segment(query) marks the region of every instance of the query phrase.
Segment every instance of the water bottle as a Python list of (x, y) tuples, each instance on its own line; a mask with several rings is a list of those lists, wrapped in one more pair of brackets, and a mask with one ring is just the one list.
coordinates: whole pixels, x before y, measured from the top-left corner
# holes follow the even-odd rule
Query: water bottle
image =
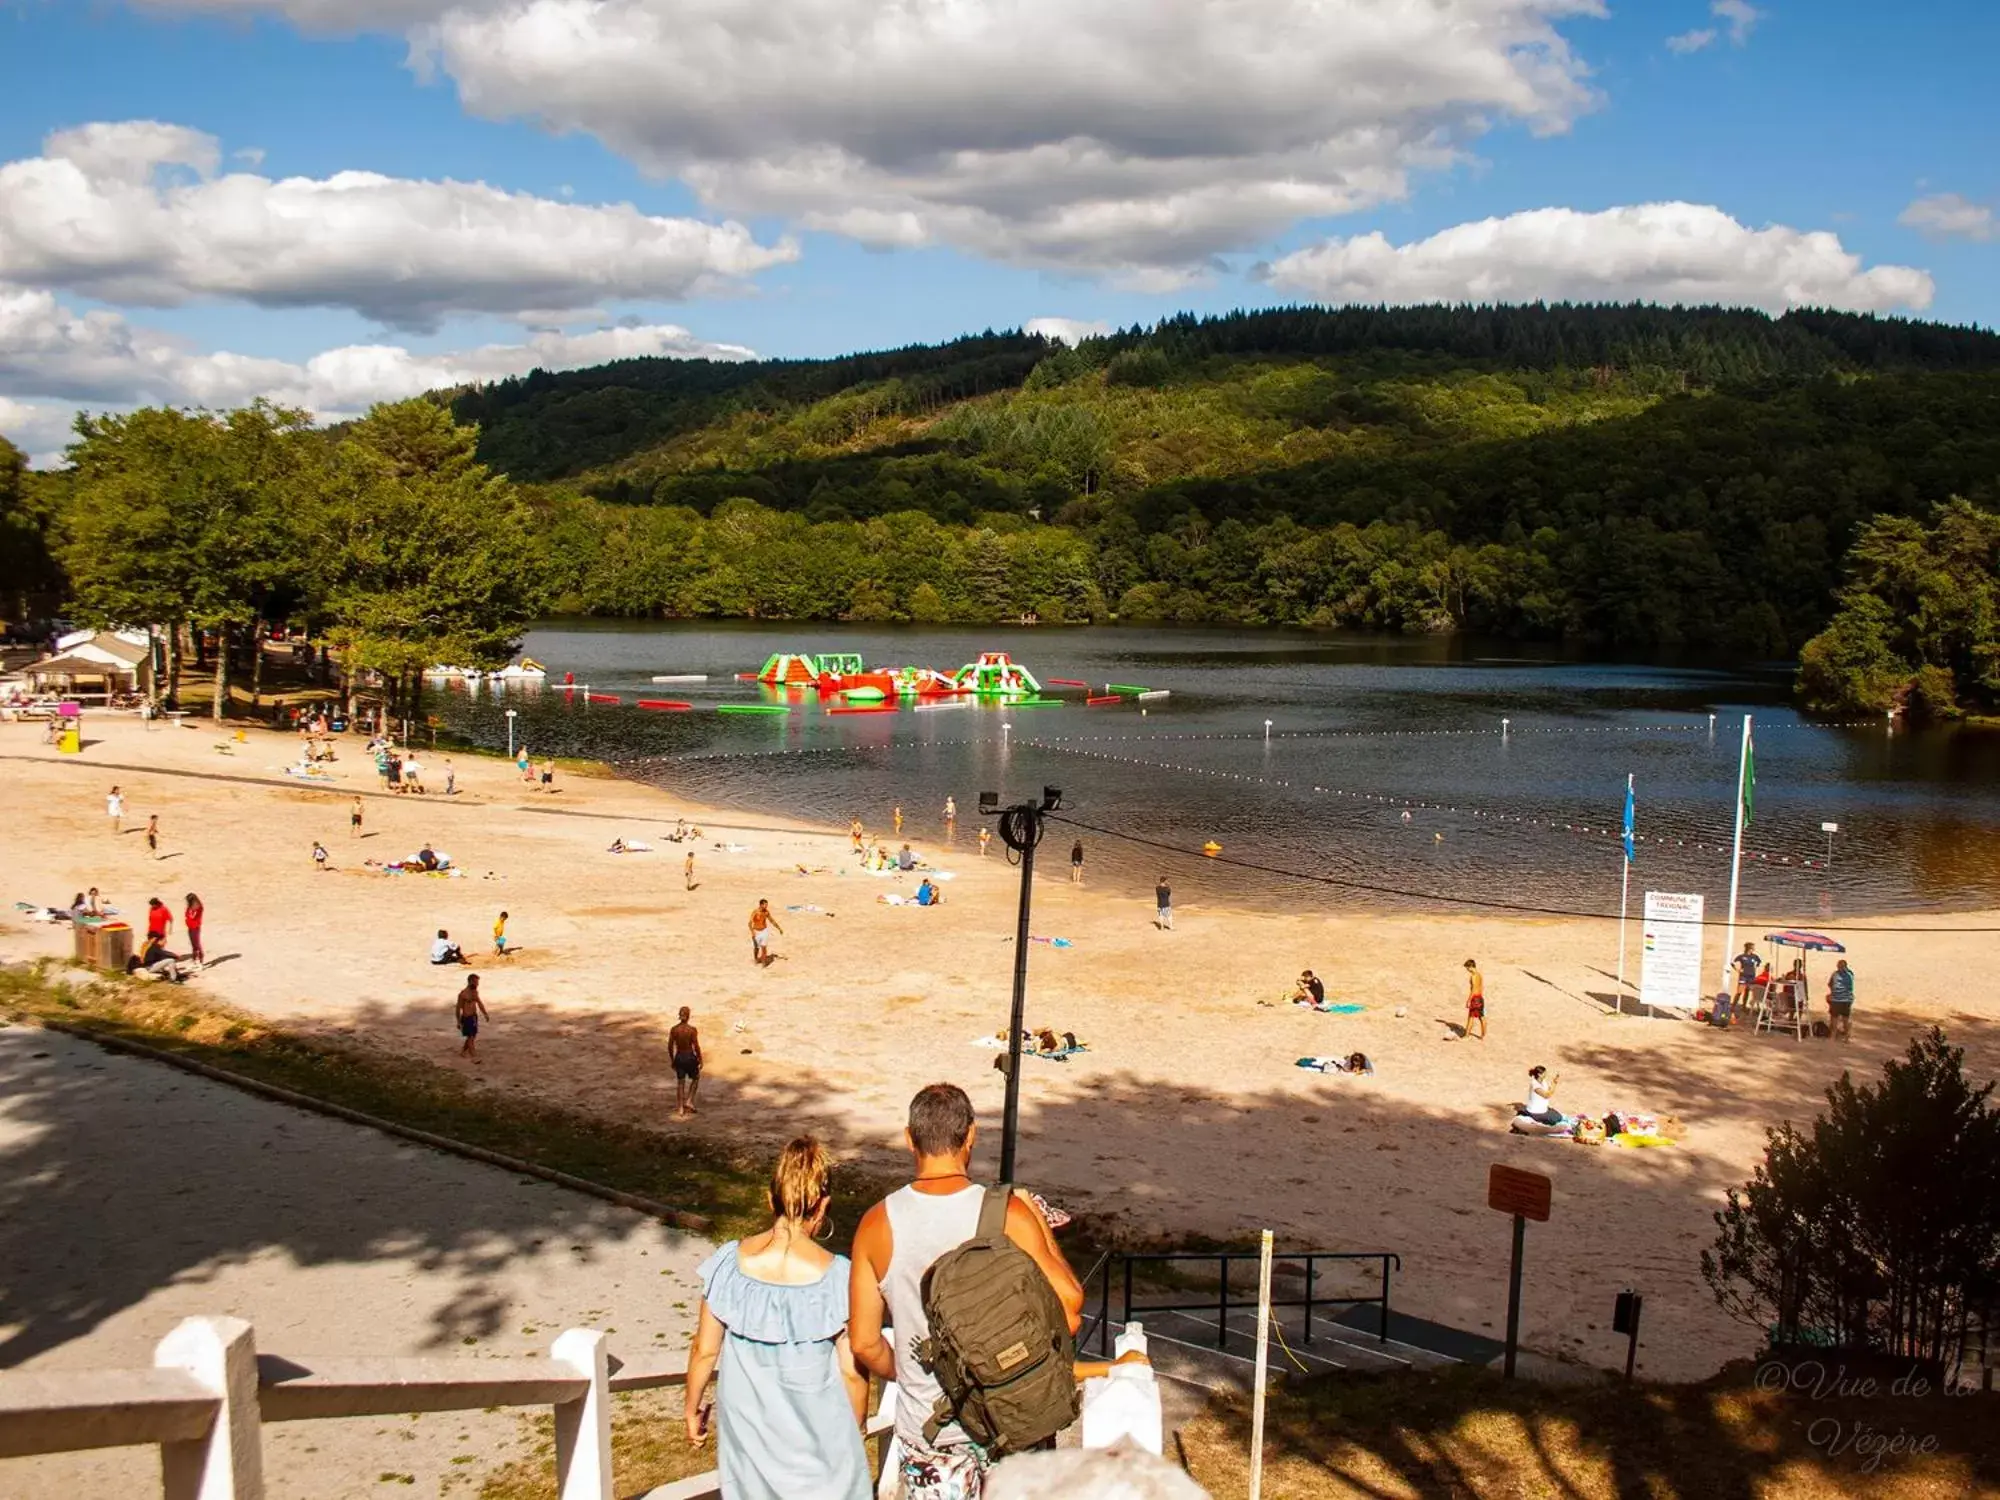
[[(1160, 1393), (1150, 1364), (1130, 1363), (1114, 1366), (1110, 1374), (1085, 1381), (1083, 1392), (1082, 1446), (1088, 1449), (1105, 1448), (1124, 1438), (1156, 1455), (1162, 1454), (1163, 1438)], [(1114, 1342), (1118, 1355), (1147, 1352), (1147, 1343), (1142, 1324), (1129, 1322)]]

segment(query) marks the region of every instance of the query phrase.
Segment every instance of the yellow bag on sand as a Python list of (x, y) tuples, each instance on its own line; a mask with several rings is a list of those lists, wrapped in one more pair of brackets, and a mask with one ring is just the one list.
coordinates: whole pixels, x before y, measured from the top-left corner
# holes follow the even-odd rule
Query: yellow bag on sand
[(1616, 1143), (1624, 1147), (1639, 1148), (1672, 1146), (1674, 1142), (1661, 1135), (1642, 1135), (1626, 1132), (1614, 1138)]

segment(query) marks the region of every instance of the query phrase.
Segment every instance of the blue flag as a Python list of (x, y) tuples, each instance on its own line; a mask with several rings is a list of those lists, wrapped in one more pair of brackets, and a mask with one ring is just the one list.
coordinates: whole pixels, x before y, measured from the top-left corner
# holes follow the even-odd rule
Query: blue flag
[(1622, 835), (1625, 859), (1630, 862), (1635, 856), (1634, 844), (1635, 836), (1635, 801), (1632, 781), (1629, 777), (1624, 805)]

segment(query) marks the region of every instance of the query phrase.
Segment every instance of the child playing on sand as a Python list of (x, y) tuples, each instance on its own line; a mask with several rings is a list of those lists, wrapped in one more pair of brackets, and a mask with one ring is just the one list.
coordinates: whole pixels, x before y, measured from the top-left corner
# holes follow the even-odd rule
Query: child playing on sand
[(355, 795), (350, 812), (350, 829), (351, 837), (358, 839), (362, 836), (364, 817), (363, 803), (360, 795)]
[(157, 857), (159, 844), (159, 820), (157, 814), (150, 814), (145, 832), (147, 845), (150, 853)]
[(978, 841), (979, 853), (982, 858), (986, 857), (991, 839), (991, 832), (989, 828), (981, 826), (978, 831)]
[(479, 975), (473, 974), (468, 976), (467, 984), (456, 997), (455, 1007), (457, 1026), (462, 1037), (461, 1056), (477, 1062), (476, 1042), (481, 1018), (490, 1020), (490, 1015), (479, 993)]
[(499, 913), (493, 925), (493, 942), (496, 955), (507, 956), (507, 939), (505, 929), (510, 914), (504, 910)]
[(852, 845), (852, 852), (859, 856), (865, 853), (865, 832), (860, 819), (856, 818), (851, 821), (850, 828), (850, 837)]
[(690, 1021), (691, 1009), (683, 1005), (678, 1011), (679, 1021), (669, 1032), (668, 1042), (671, 1061), (676, 1080), (677, 1096), (676, 1118), (683, 1118), (696, 1114), (695, 1103), (703, 1060), (698, 1030)]
[(1485, 1000), (1483, 992), (1483, 978), (1474, 959), (1468, 958), (1463, 965), (1468, 977), (1467, 1019), (1466, 1034), (1468, 1038), (1475, 1036), (1474, 1027), (1478, 1027), (1476, 1034), (1481, 1041), (1486, 1039)]
[(328, 852), (322, 844), (315, 839), (312, 848), (312, 858), (318, 871), (325, 872), (330, 869)]
[(697, 887), (694, 878), (695, 864), (695, 854), (694, 850), (689, 850), (685, 856), (683, 869), (685, 890), (691, 892)]

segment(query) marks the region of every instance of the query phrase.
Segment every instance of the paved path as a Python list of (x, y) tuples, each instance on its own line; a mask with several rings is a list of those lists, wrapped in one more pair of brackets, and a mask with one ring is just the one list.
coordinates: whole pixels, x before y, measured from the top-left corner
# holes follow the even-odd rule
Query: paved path
[[(0, 1025), (0, 1367), (59, 1369), (150, 1365), (154, 1343), (184, 1315), (227, 1312), (253, 1321), (261, 1350), (297, 1356), (538, 1354), (567, 1325), (612, 1330), (612, 1349), (630, 1358), (684, 1344), (697, 1294), (692, 1274), (708, 1246), (627, 1210), (38, 1029)], [(296, 1424), (265, 1429), (267, 1473), (272, 1494), (318, 1500), (361, 1495), (474, 1495), (477, 1476), (522, 1450), (520, 1416), (476, 1414)], [(157, 1461), (149, 1450), (0, 1462), (0, 1492), (11, 1500), (157, 1492)]]

